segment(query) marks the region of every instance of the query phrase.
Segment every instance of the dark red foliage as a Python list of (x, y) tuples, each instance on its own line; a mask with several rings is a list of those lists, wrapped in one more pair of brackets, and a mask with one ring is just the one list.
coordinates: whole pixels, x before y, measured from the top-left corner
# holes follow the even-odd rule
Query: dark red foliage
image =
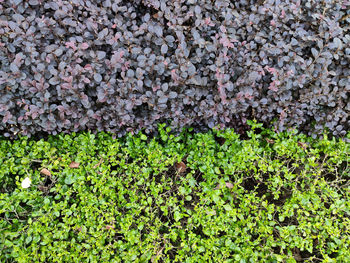
[(40, 133), (55, 134), (62, 131), (99, 130), (111, 131), (120, 135), (145, 128), (146, 132), (155, 132), (158, 122), (171, 121), (171, 126), (177, 129), (186, 126), (209, 128), (218, 125), (222, 127), (234, 127), (240, 133), (244, 133), (246, 119), (255, 119), (266, 124), (276, 119), (275, 125), (280, 131), (297, 125), (305, 132), (316, 135), (326, 127), (337, 136), (344, 135), (349, 128), (350, 101), (349, 97), (350, 85), (350, 40), (349, 36), (350, 8), (348, 1), (338, 0), (268, 0), (264, 1), (242, 0), (233, 1), (225, 0), (174, 1), (144, 0), (91, 1), (87, 0), (56, 1), (28, 0), (2, 0), (0, 4), (0, 133), (6, 136), (13, 136), (18, 134), (33, 135)]

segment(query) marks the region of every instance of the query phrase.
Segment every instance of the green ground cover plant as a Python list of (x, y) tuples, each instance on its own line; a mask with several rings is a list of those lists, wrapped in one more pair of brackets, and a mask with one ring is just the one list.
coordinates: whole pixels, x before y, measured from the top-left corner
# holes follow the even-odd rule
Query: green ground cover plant
[(14, 141), (0, 139), (0, 262), (230, 262), (350, 262), (350, 235), (349, 162), (350, 145), (342, 140), (330, 139), (326, 135), (319, 141), (293, 131), (278, 133), (265, 129), (259, 124), (250, 121), (251, 129), (244, 139), (230, 129), (195, 134), (189, 129), (176, 136), (164, 125), (160, 125), (158, 137), (150, 138), (141, 133), (116, 139), (109, 133), (85, 133), (51, 136), (46, 139), (36, 140), (23, 137)]

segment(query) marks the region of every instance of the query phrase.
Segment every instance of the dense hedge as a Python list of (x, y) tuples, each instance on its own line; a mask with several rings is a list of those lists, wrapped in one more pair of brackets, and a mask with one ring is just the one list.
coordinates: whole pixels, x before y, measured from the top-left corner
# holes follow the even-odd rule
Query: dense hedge
[(319, 133), (326, 126), (335, 135), (344, 135), (350, 127), (349, 75), (350, 41), (349, 28), (350, 2), (346, 0), (268, 0), (264, 1), (246, 0), (229, 1), (225, 0), (174, 1), (156, 0), (73, 0), (69, 1), (15, 0), (1, 0), (0, 5), (0, 131), (6, 136), (44, 132), (55, 134), (60, 131), (101, 130), (117, 132), (120, 136), (127, 131), (135, 131), (145, 127), (147, 132), (155, 130), (158, 122), (171, 120), (173, 127), (193, 126), (212, 127), (218, 124), (231, 127), (243, 128), (246, 119), (256, 119), (266, 124), (275, 119), (278, 129), (297, 125), (305, 132)]
[[(24, 137), (16, 141), (0, 140), (0, 262), (9, 262), (216, 262), (350, 262), (350, 213), (349, 162), (350, 144), (325, 137), (321, 142), (291, 132), (278, 134), (265, 130), (259, 132), (249, 131), (249, 140), (242, 140), (231, 130), (210, 132), (205, 134), (182, 133), (179, 137), (175, 137), (166, 130), (160, 127), (160, 138), (149, 139), (143, 134), (116, 139), (105, 133), (95, 135), (86, 133), (51, 137), (47, 140), (34, 141)], [(260, 125), (252, 124), (254, 130)]]

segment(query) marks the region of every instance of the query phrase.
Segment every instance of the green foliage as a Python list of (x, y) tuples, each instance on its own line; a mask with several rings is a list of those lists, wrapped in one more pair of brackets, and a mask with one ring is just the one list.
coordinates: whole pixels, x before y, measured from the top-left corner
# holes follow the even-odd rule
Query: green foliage
[[(0, 140), (0, 262), (243, 262), (350, 262), (350, 253), (349, 144), (341, 140), (329, 139), (315, 140), (294, 132), (275, 133), (254, 122), (248, 122), (252, 128), (248, 135), (249, 139), (243, 140), (232, 130), (214, 130), (205, 134), (186, 131), (176, 136), (162, 124), (159, 128), (159, 138), (149, 138), (143, 134), (116, 139), (106, 133), (93, 134), (87, 133), (52, 136), (45, 140), (35, 141), (23, 137), (16, 141)], [(21, 183), (27, 176), (31, 179), (31, 187), (22, 189)], [(43, 167), (51, 173), (45, 174)]]

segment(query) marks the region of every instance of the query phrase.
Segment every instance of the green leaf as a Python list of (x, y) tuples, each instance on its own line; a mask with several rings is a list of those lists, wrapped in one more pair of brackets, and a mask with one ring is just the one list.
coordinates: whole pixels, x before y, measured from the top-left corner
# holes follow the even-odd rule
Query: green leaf
[(68, 175), (65, 179), (65, 184), (70, 185), (74, 183), (75, 182), (75, 178), (71, 175)]
[(13, 243), (9, 240), (5, 240), (4, 243), (4, 245), (8, 247), (12, 247), (13, 245)]
[(228, 204), (227, 204), (223, 206), (226, 211), (232, 211), (232, 207)]
[(174, 215), (174, 219), (177, 223), (182, 217), (182, 214), (178, 211), (175, 211)]
[(25, 241), (26, 244), (29, 244), (32, 240), (32, 236), (28, 236)]

